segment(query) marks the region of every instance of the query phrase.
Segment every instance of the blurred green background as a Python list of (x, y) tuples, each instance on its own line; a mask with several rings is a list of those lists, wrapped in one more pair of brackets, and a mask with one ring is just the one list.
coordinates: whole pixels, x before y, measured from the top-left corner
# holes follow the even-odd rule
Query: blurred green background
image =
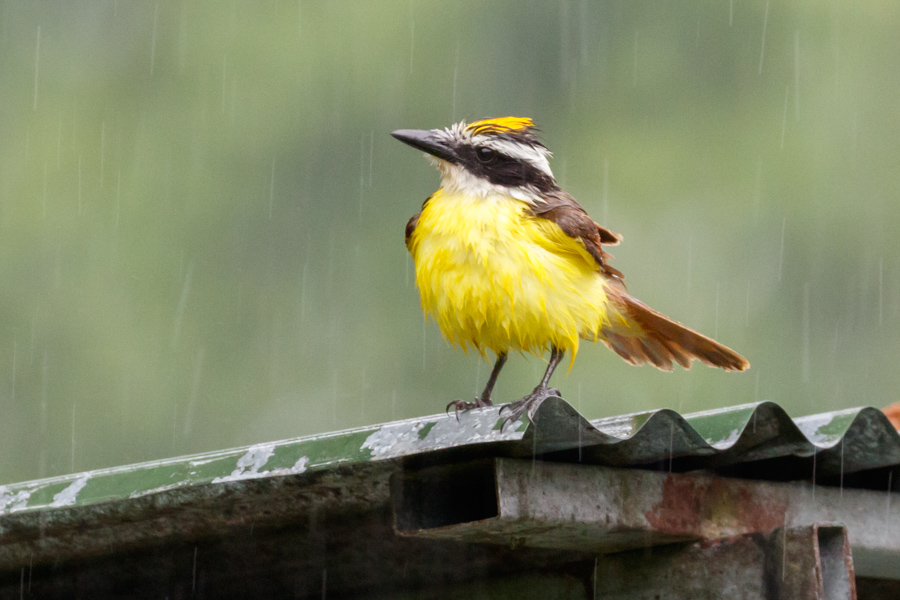
[[(650, 305), (739, 350), (753, 363), (748, 373), (728, 374), (703, 367), (671, 374), (631, 367), (601, 345), (583, 345), (574, 368), (553, 380), (589, 418), (661, 407), (687, 412), (765, 399), (779, 402), (795, 415), (898, 400), (900, 344), (900, 40), (897, 2), (638, 1), (354, 2), (299, 0), (182, 2), (3, 2), (0, 19), (0, 483), (438, 413), (454, 398), (469, 398), (479, 391), (491, 365), (445, 346), (437, 327), (423, 320), (403, 239), (404, 224), (439, 183), (437, 173), (420, 155), (387, 135), (396, 128), (428, 128), (489, 116), (532, 116), (542, 128), (557, 178), (599, 221), (626, 236), (613, 265), (625, 273), (630, 291)], [(513, 356), (494, 396), (508, 402), (530, 391), (546, 364), (537, 358)]]

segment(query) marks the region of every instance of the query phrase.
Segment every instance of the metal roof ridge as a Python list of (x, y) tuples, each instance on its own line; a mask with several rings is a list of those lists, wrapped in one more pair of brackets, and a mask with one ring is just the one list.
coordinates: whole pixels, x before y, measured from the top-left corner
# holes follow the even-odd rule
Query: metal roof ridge
[(457, 415), (440, 414), (189, 455), (88, 471), (0, 486), (0, 514), (96, 503), (121, 498), (135, 498), (183, 487), (300, 474), (315, 469), (465, 449), (469, 456), (544, 456), (553, 460), (566, 460), (618, 466), (643, 466), (680, 459), (682, 470), (723, 467), (778, 458), (810, 459), (816, 472), (825, 475), (871, 469), (900, 464), (900, 436), (880, 410), (868, 407), (792, 418), (777, 403), (765, 401), (680, 415), (673, 409), (659, 409), (589, 421), (561, 398), (550, 398), (540, 406), (532, 423), (525, 419), (502, 428), (501, 406), (475, 410)]

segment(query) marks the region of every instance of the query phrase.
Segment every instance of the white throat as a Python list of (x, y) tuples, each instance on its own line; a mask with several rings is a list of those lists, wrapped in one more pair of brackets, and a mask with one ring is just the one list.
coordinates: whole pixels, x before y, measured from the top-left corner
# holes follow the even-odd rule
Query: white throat
[(503, 196), (510, 197), (532, 205), (540, 202), (540, 198), (536, 191), (528, 187), (515, 186), (511, 187), (494, 184), (486, 179), (474, 175), (462, 167), (432, 156), (425, 155), (441, 172), (441, 186), (447, 193), (483, 198)]

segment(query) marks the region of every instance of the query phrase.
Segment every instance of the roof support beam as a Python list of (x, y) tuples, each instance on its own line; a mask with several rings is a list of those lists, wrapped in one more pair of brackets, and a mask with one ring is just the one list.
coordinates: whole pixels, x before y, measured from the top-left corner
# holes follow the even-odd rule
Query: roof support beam
[(598, 558), (594, 579), (594, 597), (612, 600), (678, 600), (686, 598), (707, 598), (712, 590), (716, 598), (750, 600), (856, 600), (856, 595), (852, 564), (845, 528), (813, 525), (804, 527), (781, 528), (770, 534), (750, 534), (728, 538), (712, 543), (700, 542), (619, 553)]
[(782, 527), (805, 527), (821, 524), (845, 525), (858, 576), (900, 579), (896, 566), (900, 560), (900, 536), (891, 527), (900, 528), (900, 508), (881, 492), (812, 486), (805, 483), (778, 483), (687, 474), (680, 474), (511, 459), (497, 459), (459, 465), (431, 467), (394, 476), (391, 489), (396, 531), (404, 536), (529, 547), (563, 549), (605, 554), (686, 541), (712, 541), (748, 534), (769, 534)]

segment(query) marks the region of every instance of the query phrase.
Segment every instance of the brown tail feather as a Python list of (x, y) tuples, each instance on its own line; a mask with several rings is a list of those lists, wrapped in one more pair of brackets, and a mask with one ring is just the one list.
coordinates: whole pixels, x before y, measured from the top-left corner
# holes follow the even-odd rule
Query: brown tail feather
[(603, 331), (604, 343), (632, 365), (650, 363), (662, 370), (672, 371), (675, 362), (688, 369), (692, 360), (697, 359), (711, 366), (729, 370), (743, 371), (749, 368), (749, 362), (731, 349), (670, 319), (622, 291), (614, 291), (610, 297), (630, 326), (622, 329), (615, 328)]

